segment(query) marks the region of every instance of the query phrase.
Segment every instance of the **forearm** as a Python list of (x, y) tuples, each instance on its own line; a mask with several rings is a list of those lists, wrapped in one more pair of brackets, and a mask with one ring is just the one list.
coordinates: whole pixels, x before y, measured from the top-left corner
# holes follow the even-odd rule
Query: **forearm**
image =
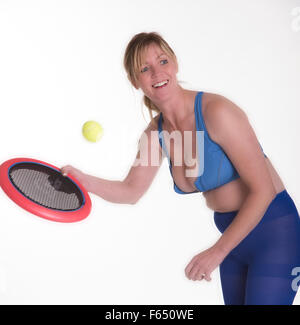
[(265, 193), (249, 192), (242, 206), (237, 214), (231, 223), (227, 228), (219, 239), (214, 246), (219, 249), (226, 254), (227, 254), (239, 244), (255, 227), (259, 223), (266, 211), (270, 203), (274, 199), (275, 195), (269, 195)]
[(130, 188), (129, 185), (122, 181), (116, 181), (108, 180), (89, 175), (85, 174), (84, 178), (82, 182), (83, 185), (87, 191), (99, 196), (105, 200), (111, 202), (115, 203), (130, 204), (134, 204), (136, 201), (134, 193)]

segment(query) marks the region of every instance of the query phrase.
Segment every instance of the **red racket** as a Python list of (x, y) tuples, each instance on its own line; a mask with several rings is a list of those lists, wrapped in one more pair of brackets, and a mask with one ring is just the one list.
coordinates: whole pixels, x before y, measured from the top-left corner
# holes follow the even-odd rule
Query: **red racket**
[(26, 158), (16, 158), (4, 162), (0, 167), (0, 185), (9, 198), (22, 208), (38, 216), (52, 221), (63, 222), (74, 222), (79, 221), (87, 217), (91, 210), (91, 200), (88, 193), (78, 181), (71, 176), (63, 176), (58, 168), (50, 164), (38, 160)]

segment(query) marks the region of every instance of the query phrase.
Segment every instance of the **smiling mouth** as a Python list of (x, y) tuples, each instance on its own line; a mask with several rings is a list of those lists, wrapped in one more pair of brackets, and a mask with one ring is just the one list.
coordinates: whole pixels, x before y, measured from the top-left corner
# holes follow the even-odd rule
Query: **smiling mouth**
[(151, 86), (154, 88), (157, 89), (163, 88), (168, 85), (169, 81), (170, 80), (165, 80), (161, 82)]

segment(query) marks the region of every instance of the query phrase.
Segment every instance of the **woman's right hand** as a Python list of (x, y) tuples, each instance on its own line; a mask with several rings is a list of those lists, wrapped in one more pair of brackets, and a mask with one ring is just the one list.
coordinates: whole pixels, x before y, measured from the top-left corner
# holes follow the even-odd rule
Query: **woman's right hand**
[(61, 171), (62, 175), (65, 176), (71, 175), (72, 176), (82, 184), (82, 182), (83, 184), (86, 177), (86, 174), (85, 174), (78, 169), (77, 169), (70, 165), (67, 165), (63, 167), (62, 166)]

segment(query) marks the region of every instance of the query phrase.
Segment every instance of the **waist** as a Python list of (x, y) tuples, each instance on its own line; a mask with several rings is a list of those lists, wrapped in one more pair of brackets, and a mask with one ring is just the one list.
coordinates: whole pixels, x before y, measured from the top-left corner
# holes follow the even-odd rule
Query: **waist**
[(203, 193), (206, 203), (207, 207), (214, 211), (221, 212), (229, 212), (239, 210), (243, 203), (248, 193), (248, 189), (242, 180), (239, 178), (232, 181), (222, 186), (215, 189), (204, 192)]
[[(259, 223), (264, 223), (286, 215), (291, 214), (295, 214), (296, 217), (299, 218), (298, 210), (297, 209), (292, 198), (290, 196), (286, 190), (282, 190), (284, 191), (279, 192), (269, 205), (264, 215)], [(240, 210), (236, 210), (228, 212), (222, 212), (214, 211), (214, 220), (216, 225), (218, 229), (222, 232), (227, 228), (239, 211)]]

